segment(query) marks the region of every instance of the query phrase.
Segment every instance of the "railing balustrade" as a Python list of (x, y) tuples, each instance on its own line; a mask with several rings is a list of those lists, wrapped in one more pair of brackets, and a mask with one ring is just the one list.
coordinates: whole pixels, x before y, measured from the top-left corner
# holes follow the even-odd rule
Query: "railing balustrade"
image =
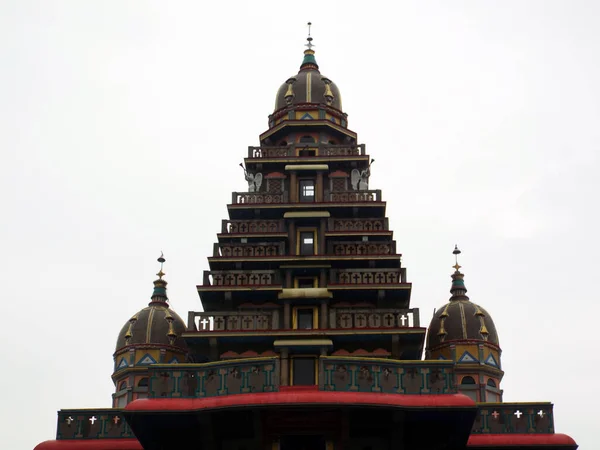
[(199, 312), (189, 311), (188, 318), (187, 331), (249, 331), (274, 330), (279, 328), (279, 310), (267, 311), (249, 311), (237, 311), (233, 312), (229, 311), (215, 312)]
[(288, 200), (288, 191), (279, 193), (257, 192), (233, 192), (232, 197), (232, 204), (277, 204), (286, 203)]
[(327, 245), (328, 254), (345, 256), (346, 255), (392, 255), (396, 253), (396, 246), (394, 241), (367, 241), (363, 242), (349, 241), (329, 241)]
[(478, 410), (472, 429), (472, 433), (476, 434), (489, 433), (495, 434), (516, 433), (546, 433), (550, 434), (554, 433), (553, 410), (553, 405), (550, 403), (479, 403)]
[(57, 440), (80, 439), (101, 439), (136, 438), (122, 415), (122, 410), (117, 408), (111, 409), (105, 408), (103, 409), (93, 409), (61, 410), (58, 412), (57, 435)]
[(204, 271), (203, 284), (205, 286), (265, 286), (281, 284), (279, 276), (279, 271), (271, 270), (228, 270), (226, 271)]
[[(273, 146), (248, 146), (248, 158), (278, 158), (301, 157), (328, 156), (362, 156), (366, 155), (366, 148), (364, 144), (356, 145), (342, 145), (322, 144), (318, 145), (304, 144), (305, 145)], [(301, 152), (308, 149), (316, 151), (308, 156), (304, 156)]]
[(258, 243), (216, 243), (214, 249), (213, 255), (217, 257), (257, 257), (280, 256), (285, 255), (285, 242), (260, 242)]
[(419, 327), (420, 323), (419, 308), (405, 309), (397, 309), (341, 308), (331, 307), (329, 324), (330, 328), (379, 328), (386, 329), (406, 327)]
[(351, 191), (335, 191), (329, 193), (329, 201), (336, 203), (368, 202), (382, 202), (381, 190), (353, 190)]
[(367, 284), (391, 284), (406, 283), (406, 268), (397, 268), (395, 269), (332, 269), (330, 272), (330, 284), (354, 285)]
[(450, 361), (410, 361), (378, 360), (349, 357), (331, 357), (321, 357), (319, 363), (319, 386), (321, 390), (334, 391), (372, 392), (406, 394), (456, 394), (456, 389), (453, 383), (454, 371), (454, 363)]
[(363, 219), (355, 218), (330, 218), (328, 224), (328, 231), (365, 231), (370, 232), (385, 231), (389, 230), (388, 222), (388, 218), (367, 218)]
[(285, 225), (283, 220), (223, 220), (221, 233), (226, 234), (257, 234), (270, 233), (285, 232)]
[(252, 393), (273, 392), (279, 390), (280, 369), (279, 358), (275, 357), (268, 358), (253, 358), (197, 364), (159, 365), (150, 367), (149, 398), (195, 398)]

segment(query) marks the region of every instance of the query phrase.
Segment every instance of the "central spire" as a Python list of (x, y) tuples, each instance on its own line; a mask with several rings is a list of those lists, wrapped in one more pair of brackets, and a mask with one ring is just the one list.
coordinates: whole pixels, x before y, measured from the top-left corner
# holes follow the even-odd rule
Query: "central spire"
[(307, 24), (308, 28), (307, 44), (304, 45), (308, 48), (304, 52), (304, 56), (303, 61), (301, 65), (300, 70), (318, 70), (318, 65), (314, 56), (315, 52), (312, 49), (315, 45), (312, 43), (313, 39), (311, 36), (310, 31), (312, 23), (308, 22)]
[(154, 281), (154, 288), (152, 296), (149, 305), (157, 304), (168, 305), (168, 298), (166, 292), (167, 281), (162, 278), (165, 274), (163, 271), (163, 265), (165, 261), (166, 261), (162, 252), (160, 256), (157, 260), (160, 264), (160, 271), (156, 274), (159, 278)]
[(466, 294), (467, 290), (464, 283), (464, 275), (458, 270), (462, 267), (458, 263), (458, 255), (461, 253), (456, 244), (453, 253), (455, 256), (455, 264), (453, 267), (456, 271), (451, 275), (452, 283), (450, 291), (452, 295), (449, 301), (457, 301), (461, 300), (465, 301), (469, 301), (469, 298)]

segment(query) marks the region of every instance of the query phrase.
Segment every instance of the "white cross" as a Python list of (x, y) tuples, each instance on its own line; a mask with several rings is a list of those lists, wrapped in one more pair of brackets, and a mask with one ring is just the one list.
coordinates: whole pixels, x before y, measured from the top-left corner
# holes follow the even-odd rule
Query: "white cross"
[(72, 425), (70, 424), (75, 420), (70, 416), (66, 418), (66, 423), (67, 421), (68, 425)]
[(500, 414), (496, 411), (492, 411), (494, 412), (491, 415), (493, 416), (494, 420), (498, 420), (496, 419), (498, 418)]
[(120, 417), (116, 416), (113, 418), (113, 422), (116, 424), (114, 425), (118, 424), (119, 420), (120, 422)]
[(520, 418), (523, 413), (519, 410), (518, 410), (513, 414), (516, 415), (519, 420)]
[(408, 318), (408, 317), (403, 314), (400, 317), (401, 325), (404, 326), (405, 326), (405, 323)]
[(205, 317), (200, 322), (202, 325), (202, 329), (205, 330), (208, 328), (207, 325), (207, 324), (211, 322)]
[(95, 422), (95, 421), (99, 420), (94, 416), (92, 416), (89, 420), (92, 424), (92, 426)]
[(543, 410), (539, 410), (539, 412), (537, 414), (542, 418), (543, 418), (545, 414)]

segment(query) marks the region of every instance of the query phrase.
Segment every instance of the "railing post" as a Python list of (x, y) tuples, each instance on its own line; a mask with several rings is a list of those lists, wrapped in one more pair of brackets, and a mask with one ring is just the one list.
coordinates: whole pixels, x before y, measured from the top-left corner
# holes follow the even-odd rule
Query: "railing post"
[(193, 311), (189, 311), (188, 314), (188, 320), (187, 327), (187, 331), (198, 331), (195, 322), (196, 312)]

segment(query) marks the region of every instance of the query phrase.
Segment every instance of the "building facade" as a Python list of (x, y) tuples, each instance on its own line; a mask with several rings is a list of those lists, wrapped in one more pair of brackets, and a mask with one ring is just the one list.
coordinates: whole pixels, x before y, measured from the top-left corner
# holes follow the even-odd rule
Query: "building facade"
[(491, 314), (468, 298), (456, 247), (449, 302), (437, 309), (428, 328), (422, 326), (418, 308), (411, 307), (411, 286), (386, 217), (386, 205), (380, 190), (374, 189), (369, 170), (373, 160), (348, 126), (338, 86), (319, 71), (310, 37), (299, 72), (281, 85), (276, 94), (276, 105), (258, 145), (250, 147), (242, 165), (248, 186), (247, 192), (234, 192), (199, 289), (202, 312), (189, 311), (186, 324), (169, 306), (162, 257), (150, 304), (129, 318), (118, 335), (112, 376), (115, 386), (111, 409), (58, 411), (57, 439), (39, 444), (36, 449), (142, 449), (262, 450), (523, 449), (527, 448), (576, 449), (577, 445), (569, 436), (555, 433), (551, 403), (503, 403), (500, 341)]

